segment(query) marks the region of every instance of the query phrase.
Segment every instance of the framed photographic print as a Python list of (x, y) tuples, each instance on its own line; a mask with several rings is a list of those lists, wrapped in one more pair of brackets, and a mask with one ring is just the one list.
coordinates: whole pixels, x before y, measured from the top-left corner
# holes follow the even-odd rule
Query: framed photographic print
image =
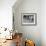
[(32, 26), (37, 24), (37, 13), (22, 13), (21, 16), (21, 21), (22, 25), (31, 25)]

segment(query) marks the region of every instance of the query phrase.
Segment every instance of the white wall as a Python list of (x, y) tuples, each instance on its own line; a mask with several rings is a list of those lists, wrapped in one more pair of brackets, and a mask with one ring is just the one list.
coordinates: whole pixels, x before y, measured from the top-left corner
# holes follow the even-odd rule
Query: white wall
[[(36, 45), (37, 46), (41, 46), (41, 33), (40, 35), (41, 29), (41, 24), (40, 20), (41, 22), (41, 17), (40, 13), (41, 9), (41, 5), (40, 0), (22, 0), (24, 1), (20, 4), (22, 5), (19, 5), (16, 9), (14, 13), (15, 17), (15, 29), (19, 30), (17, 31), (19, 32), (23, 32), (24, 36), (24, 38), (28, 37), (26, 38), (31, 39), (35, 41)], [(37, 13), (37, 25), (35, 26), (22, 26), (21, 23), (21, 13)]]
[[(21, 2), (20, 4), (22, 5), (18, 5), (18, 6), (17, 8), (15, 4), (13, 9), (15, 22), (14, 21), (15, 25), (15, 29), (19, 30), (18, 31), (18, 32), (22, 32), (24, 35), (23, 34), (24, 38), (28, 37), (26, 38), (31, 39), (35, 41), (36, 46), (42, 46), (46, 46), (45, 42), (46, 43), (45, 39), (46, 41), (45, 37), (46, 38), (45, 34), (46, 36), (46, 30), (45, 32), (46, 28), (45, 30), (46, 24), (45, 18), (46, 16), (45, 17), (46, 14), (44, 14), (45, 12), (45, 6), (46, 8), (45, 3), (46, 5), (45, 0), (23, 0), (22, 4)], [(37, 25), (35, 26), (22, 26), (21, 23), (21, 13), (37, 13)], [(44, 31), (43, 32), (43, 30), (44, 30)], [(43, 45), (41, 45), (41, 44), (42, 44)]]
[(46, 0), (42, 0), (41, 3), (41, 34), (42, 42), (42, 46), (46, 46)]
[(0, 27), (6, 27), (10, 29), (12, 28), (12, 7), (16, 1), (17, 0), (0, 0)]

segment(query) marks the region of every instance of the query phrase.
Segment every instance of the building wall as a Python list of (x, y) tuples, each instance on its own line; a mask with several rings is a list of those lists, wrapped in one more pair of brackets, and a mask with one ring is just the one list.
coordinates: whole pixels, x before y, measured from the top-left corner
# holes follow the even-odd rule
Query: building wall
[[(15, 19), (14, 25), (15, 24), (15, 30), (18, 30), (18, 32), (22, 32), (23, 33), (23, 36), (25, 40), (27, 38), (27, 39), (30, 39), (35, 41), (36, 46), (41, 46), (42, 45), (42, 46), (45, 46), (46, 45), (44, 42), (46, 41), (42, 39), (45, 34), (44, 33), (45, 33), (44, 31), (46, 30), (43, 27), (45, 27), (45, 23), (44, 22), (45, 22), (45, 15), (43, 16), (44, 13), (43, 13), (43, 10), (45, 10), (45, 9), (43, 9), (44, 7), (43, 7), (45, 4), (44, 5), (45, 1), (44, 2), (40, 0), (23, 0), (23, 2), (22, 3), (20, 3), (20, 5), (18, 5), (18, 7), (16, 7), (16, 5), (14, 5), (15, 7), (13, 8), (14, 19)], [(37, 25), (36, 26), (23, 26), (21, 25), (21, 13), (37, 13)], [(46, 38), (44, 37), (44, 39)], [(44, 20), (42, 21), (42, 20)], [(45, 12), (45, 11), (44, 11)], [(44, 21), (44, 22), (43, 22)], [(43, 24), (44, 24), (44, 25)], [(44, 31), (43, 31), (44, 30)], [(44, 33), (43, 32), (44, 32)], [(44, 34), (44, 35), (43, 35)], [(44, 41), (44, 42), (43, 41)]]

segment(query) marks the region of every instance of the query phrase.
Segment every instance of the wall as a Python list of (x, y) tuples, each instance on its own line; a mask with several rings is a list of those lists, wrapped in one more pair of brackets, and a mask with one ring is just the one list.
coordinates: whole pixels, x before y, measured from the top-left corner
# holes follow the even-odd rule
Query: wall
[(46, 46), (46, 0), (42, 0), (41, 3), (41, 34), (42, 46)]
[[(18, 30), (18, 32), (22, 32), (23, 34), (23, 36), (26, 40), (26, 38), (29, 39), (34, 40), (36, 45), (37, 46), (41, 46), (41, 1), (39, 0), (22, 0), (24, 1), (20, 3), (20, 6), (19, 4), (17, 8), (15, 4), (14, 6), (15, 6), (13, 9), (14, 16), (15, 22), (14, 21), (15, 26), (15, 30)], [(21, 13), (37, 13), (37, 25), (35, 26), (22, 26), (21, 23)]]
[(0, 0), (0, 27), (8, 27), (6, 28), (12, 29), (12, 7), (16, 1), (17, 0)]

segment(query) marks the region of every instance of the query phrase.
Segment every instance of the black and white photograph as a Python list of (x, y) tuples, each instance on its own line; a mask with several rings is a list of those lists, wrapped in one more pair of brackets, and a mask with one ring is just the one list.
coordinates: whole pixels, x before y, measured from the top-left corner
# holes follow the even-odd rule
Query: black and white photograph
[(22, 19), (21, 17), (22, 21), (22, 25), (36, 25), (36, 21), (38, 20), (36, 20), (37, 16), (36, 18), (37, 14), (35, 13), (22, 13)]

